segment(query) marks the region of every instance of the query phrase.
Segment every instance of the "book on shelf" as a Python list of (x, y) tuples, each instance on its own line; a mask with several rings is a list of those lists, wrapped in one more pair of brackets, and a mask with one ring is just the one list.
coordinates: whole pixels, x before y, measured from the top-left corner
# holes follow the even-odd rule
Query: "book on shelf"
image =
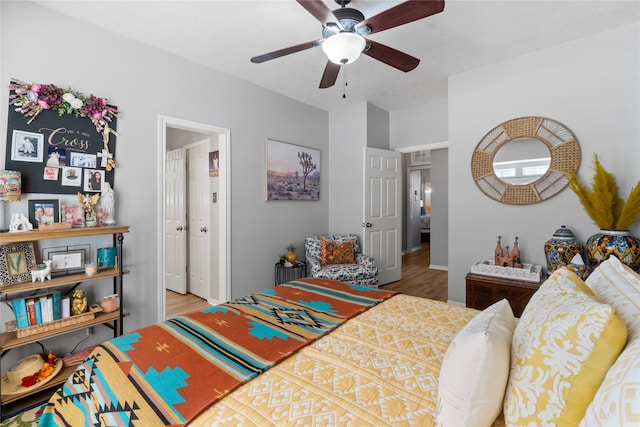
[(68, 297), (64, 297), (61, 301), (61, 318), (66, 318), (70, 317), (70, 298)]
[(16, 319), (17, 327), (20, 328), (24, 328), (29, 326), (28, 315), (26, 309), (25, 299), (18, 299), (11, 301), (11, 303), (14, 313)]
[(29, 326), (33, 326), (38, 324), (37, 323), (35, 313), (35, 299), (33, 298), (28, 298), (25, 303), (26, 304), (29, 322)]
[(34, 307), (36, 324), (41, 324), (43, 321), (42, 313), (41, 302), (39, 299), (35, 299), (34, 302)]
[[(47, 293), (41, 294), (30, 297), (15, 299), (10, 302), (16, 318), (16, 323), (18, 328), (24, 328), (54, 321), (62, 318), (62, 313), (63, 309), (60, 291), (55, 291)], [(69, 305), (69, 299), (65, 297), (67, 305)]]

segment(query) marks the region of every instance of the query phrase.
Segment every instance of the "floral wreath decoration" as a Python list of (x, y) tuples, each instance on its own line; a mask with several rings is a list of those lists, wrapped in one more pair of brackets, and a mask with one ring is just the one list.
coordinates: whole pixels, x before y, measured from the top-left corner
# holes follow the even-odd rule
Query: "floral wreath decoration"
[(22, 387), (30, 387), (41, 381), (51, 376), (54, 371), (55, 364), (57, 363), (57, 356), (50, 350), (46, 356), (43, 352), (41, 355), (45, 361), (42, 368), (38, 371), (31, 375), (22, 378)]
[[(117, 109), (107, 104), (106, 98), (97, 97), (90, 93), (88, 97), (82, 93), (69, 88), (65, 90), (52, 84), (40, 84), (24, 82), (17, 80), (12, 80), (8, 87), (12, 90), (9, 104), (16, 106), (15, 111), (29, 118), (28, 125), (44, 110), (50, 110), (57, 111), (58, 115), (72, 114), (78, 117), (86, 117), (90, 118), (95, 127), (97, 132), (102, 133), (105, 150), (108, 152), (109, 133), (118, 134), (108, 125), (118, 113)], [(110, 170), (116, 165), (111, 157), (106, 170)]]

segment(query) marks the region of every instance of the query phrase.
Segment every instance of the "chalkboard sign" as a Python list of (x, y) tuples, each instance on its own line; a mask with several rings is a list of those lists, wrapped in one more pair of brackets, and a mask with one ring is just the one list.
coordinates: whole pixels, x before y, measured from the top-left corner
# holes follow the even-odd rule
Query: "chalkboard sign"
[[(72, 114), (60, 115), (54, 110), (42, 110), (30, 124), (30, 117), (26, 117), (15, 110), (15, 106), (9, 104), (5, 169), (20, 171), (22, 175), (22, 193), (45, 193), (58, 194), (97, 193), (101, 192), (103, 182), (109, 182), (114, 187), (114, 169), (106, 170), (108, 157), (103, 154), (104, 145), (102, 133), (97, 131), (89, 117), (76, 117)], [(115, 160), (116, 146), (116, 135), (111, 133), (109, 139), (108, 148), (111, 156)], [(115, 116), (108, 126), (115, 131), (116, 127)]]

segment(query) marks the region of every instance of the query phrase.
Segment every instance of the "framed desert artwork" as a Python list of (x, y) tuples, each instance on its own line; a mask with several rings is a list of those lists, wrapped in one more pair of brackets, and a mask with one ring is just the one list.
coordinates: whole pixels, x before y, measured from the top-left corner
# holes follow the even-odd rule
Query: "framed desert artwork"
[(320, 200), (320, 150), (270, 139), (266, 140), (267, 183), (266, 196), (267, 200)]

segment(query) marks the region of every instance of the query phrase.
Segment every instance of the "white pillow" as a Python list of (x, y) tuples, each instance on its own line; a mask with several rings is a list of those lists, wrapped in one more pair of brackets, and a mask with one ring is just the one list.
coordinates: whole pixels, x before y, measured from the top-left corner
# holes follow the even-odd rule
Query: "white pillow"
[(439, 376), (438, 407), (436, 417), (438, 426), (455, 427), (490, 426), (500, 414), (509, 373), (512, 336), (516, 326), (514, 315), (508, 301), (503, 299), (484, 310), (472, 319), (456, 336), (450, 344), (444, 356)]
[(600, 264), (587, 279), (586, 283), (589, 287), (599, 299), (613, 307), (626, 323), (629, 334), (629, 340), (635, 339), (637, 335), (640, 335), (640, 276), (616, 257), (612, 256)]
[(620, 426), (640, 426), (640, 276), (616, 258), (612, 256), (598, 266), (594, 272), (587, 278), (586, 283), (600, 299), (612, 306), (625, 322), (627, 326), (629, 339), (625, 348), (608, 372), (586, 411), (584, 418), (581, 420), (580, 427), (601, 426), (609, 425)]

